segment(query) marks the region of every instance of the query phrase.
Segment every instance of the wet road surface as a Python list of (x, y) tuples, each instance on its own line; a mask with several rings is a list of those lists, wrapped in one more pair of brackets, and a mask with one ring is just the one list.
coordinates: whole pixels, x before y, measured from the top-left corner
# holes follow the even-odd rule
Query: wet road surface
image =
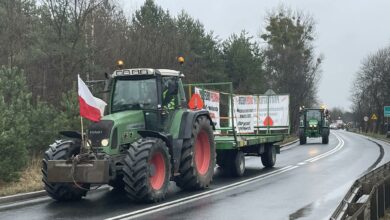
[(113, 190), (104, 190), (88, 194), (86, 198), (79, 202), (60, 203), (47, 198), (41, 198), (7, 209), (0, 209), (0, 219), (129, 219), (133, 218), (138, 219), (328, 219), (352, 183), (360, 176), (366, 172), (389, 161), (390, 161), (390, 145), (380, 141), (380, 146), (363, 136), (343, 131), (332, 131), (328, 145), (321, 144), (321, 139), (308, 139), (308, 144), (304, 145), (295, 144), (283, 149), (274, 168), (266, 170), (262, 165), (259, 157), (246, 157), (246, 174), (241, 178), (232, 178), (226, 177), (217, 169), (213, 184), (207, 190), (191, 192), (183, 192), (172, 182), (168, 196), (164, 202), (156, 204), (135, 204), (128, 201), (123, 193)]

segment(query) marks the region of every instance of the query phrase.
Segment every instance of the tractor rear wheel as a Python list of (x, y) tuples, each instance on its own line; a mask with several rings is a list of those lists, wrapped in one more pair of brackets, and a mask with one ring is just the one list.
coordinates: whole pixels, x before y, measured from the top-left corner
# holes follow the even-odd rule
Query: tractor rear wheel
[(157, 138), (142, 138), (131, 145), (125, 157), (123, 171), (124, 175), (123, 179), (127, 195), (132, 201), (153, 202), (158, 202), (164, 199), (168, 190), (171, 173), (171, 167), (169, 151), (164, 141)]
[(48, 175), (47, 164), (49, 160), (67, 160), (73, 156), (79, 154), (81, 145), (80, 141), (70, 140), (59, 140), (52, 144), (46, 152), (42, 161), (42, 170), (43, 176), (42, 180), (44, 184), (44, 188), (50, 197), (56, 200), (61, 201), (67, 201), (80, 200), (88, 191), (90, 187), (90, 184), (78, 184), (79, 186), (73, 183), (52, 183), (48, 181)]
[(274, 166), (276, 162), (276, 151), (275, 147), (271, 144), (267, 144), (265, 147), (265, 151), (262, 155), (261, 153), (261, 159), (262, 163), (265, 167), (270, 168)]
[(183, 189), (187, 190), (202, 189), (208, 187), (213, 178), (216, 157), (213, 131), (210, 120), (205, 116), (199, 116), (195, 121), (192, 127), (193, 127), (191, 139), (184, 141), (183, 145), (182, 154), (179, 171), (180, 171), (180, 175), (175, 180), (178, 186)]

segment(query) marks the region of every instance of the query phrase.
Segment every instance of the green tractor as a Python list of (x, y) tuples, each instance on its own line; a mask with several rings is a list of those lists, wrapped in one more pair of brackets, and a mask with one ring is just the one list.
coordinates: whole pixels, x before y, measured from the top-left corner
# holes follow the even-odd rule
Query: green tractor
[(299, 139), (301, 145), (306, 144), (307, 140), (307, 137), (311, 138), (315, 138), (322, 137), (322, 144), (328, 144), (329, 140), (329, 134), (330, 134), (328, 118), (328, 110), (323, 108), (300, 108), (300, 116)]
[(214, 127), (208, 111), (204, 110), (188, 109), (182, 82), (183, 74), (178, 71), (162, 69), (144, 69), (118, 69), (111, 75), (107, 75), (107, 91), (109, 95), (106, 113), (99, 122), (93, 123), (89, 126), (84, 137), (77, 131), (69, 131), (59, 132), (66, 138), (54, 142), (45, 153), (42, 168), (44, 187), (50, 197), (56, 200), (78, 200), (85, 196), (91, 186), (107, 184), (119, 190), (123, 190), (132, 201), (157, 202), (165, 198), (170, 180), (175, 181), (178, 186), (185, 190), (194, 190), (208, 187), (213, 178), (216, 156), (216, 152), (213, 133)]

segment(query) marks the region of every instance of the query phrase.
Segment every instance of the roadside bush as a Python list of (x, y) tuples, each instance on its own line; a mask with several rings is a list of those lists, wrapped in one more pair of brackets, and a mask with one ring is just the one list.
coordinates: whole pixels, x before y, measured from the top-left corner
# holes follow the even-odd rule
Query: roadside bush
[(29, 152), (31, 156), (38, 156), (43, 154), (43, 153), (54, 140), (58, 134), (58, 129), (57, 125), (55, 121), (58, 116), (59, 112), (52, 106), (45, 102), (41, 102), (39, 98), (31, 110), (31, 113), (29, 119), (30, 127), (31, 129), (29, 139), (30, 142), (28, 148)]
[(74, 87), (72, 90), (70, 90), (62, 95), (62, 97), (59, 109), (59, 113), (56, 118), (55, 121), (55, 125), (57, 129), (57, 131), (68, 130), (73, 130), (80, 131), (80, 118), (78, 100), (78, 96), (77, 91)]
[(18, 173), (25, 165), (27, 161), (27, 147), (30, 141), (28, 138), (30, 129), (28, 118), (31, 112), (31, 93), (28, 92), (25, 75), (23, 71), (16, 68), (9, 69), (1, 66), (0, 71), (0, 181), (11, 181), (17, 179), (19, 174)]

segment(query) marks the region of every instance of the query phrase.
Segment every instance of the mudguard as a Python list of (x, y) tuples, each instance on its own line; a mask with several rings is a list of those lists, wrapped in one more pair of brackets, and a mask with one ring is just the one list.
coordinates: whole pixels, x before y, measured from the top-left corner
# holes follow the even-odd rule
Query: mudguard
[(82, 139), (82, 138), (81, 134), (77, 131), (60, 131), (59, 134), (69, 138), (76, 139)]
[(208, 111), (203, 109), (201, 110), (191, 111), (187, 111), (183, 113), (182, 119), (180, 127), (179, 139), (187, 139), (191, 138), (192, 131), (192, 127), (197, 117), (201, 116), (205, 116), (210, 120), (213, 130), (215, 130), (215, 126), (212, 122), (211, 118)]
[(139, 130), (138, 133), (141, 137), (145, 138), (146, 137), (153, 137), (162, 139), (166, 144), (168, 148), (172, 148), (172, 137), (171, 135), (167, 135), (163, 133), (149, 130)]

